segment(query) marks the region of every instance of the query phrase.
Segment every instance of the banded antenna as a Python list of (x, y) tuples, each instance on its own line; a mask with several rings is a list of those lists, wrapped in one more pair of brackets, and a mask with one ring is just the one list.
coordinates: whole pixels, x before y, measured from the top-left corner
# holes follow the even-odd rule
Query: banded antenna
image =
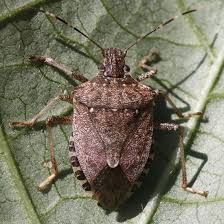
[[(133, 47), (133, 46), (137, 44), (144, 39), (149, 35), (157, 31), (168, 24), (173, 21), (179, 17), (179, 15), (178, 15), (174, 17), (169, 19), (166, 21), (162, 23), (156, 27), (151, 31), (140, 37), (134, 42), (127, 47), (124, 52), (126, 54), (129, 49)], [(190, 13), (197, 11), (196, 9), (191, 9), (193, 10), (189, 10), (182, 13), (181, 14), (180, 16), (183, 16)]]
[(84, 36), (85, 37), (99, 48), (100, 48), (103, 53), (103, 51), (104, 49), (95, 41), (89, 37), (84, 33), (77, 28), (72, 25), (63, 19), (52, 13), (47, 11), (45, 11), (41, 9), (34, 9), (45, 14), (51, 17), (60, 21), (73, 29), (77, 32)]

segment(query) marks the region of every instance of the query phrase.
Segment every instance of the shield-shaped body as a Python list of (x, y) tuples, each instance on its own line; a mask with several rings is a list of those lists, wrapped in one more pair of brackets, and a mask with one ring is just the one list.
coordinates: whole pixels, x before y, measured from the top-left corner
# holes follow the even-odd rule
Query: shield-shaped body
[(73, 125), (73, 135), (74, 149), (70, 154), (71, 160), (76, 159), (87, 180), (90, 185), (93, 192), (93, 196), (104, 208), (113, 209), (117, 207), (126, 197), (141, 174), (149, 157), (152, 143), (153, 129), (153, 100), (155, 92), (150, 88), (137, 82), (129, 74), (122, 78), (104, 77), (98, 74), (95, 78), (77, 87), (74, 92), (74, 101), (75, 107)]

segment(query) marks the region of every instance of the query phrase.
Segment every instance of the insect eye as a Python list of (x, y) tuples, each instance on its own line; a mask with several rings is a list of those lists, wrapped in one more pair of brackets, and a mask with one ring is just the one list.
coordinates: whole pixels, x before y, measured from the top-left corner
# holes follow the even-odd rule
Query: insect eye
[(124, 66), (124, 71), (127, 72), (131, 71), (130, 70), (130, 67), (127, 65)]

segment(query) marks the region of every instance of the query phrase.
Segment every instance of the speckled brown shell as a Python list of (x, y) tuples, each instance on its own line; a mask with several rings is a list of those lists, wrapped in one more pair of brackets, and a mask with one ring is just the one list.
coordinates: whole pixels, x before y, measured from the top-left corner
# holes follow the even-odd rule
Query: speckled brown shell
[(75, 106), (73, 125), (73, 137), (75, 152), (82, 170), (94, 193), (93, 197), (98, 200), (103, 207), (111, 209), (116, 207), (123, 201), (135, 182), (141, 174), (150, 154), (153, 132), (153, 103), (154, 93), (152, 89), (139, 83), (127, 74), (123, 79), (119, 78), (111, 78), (97, 75), (94, 79), (83, 84), (77, 87), (74, 92), (74, 108)]

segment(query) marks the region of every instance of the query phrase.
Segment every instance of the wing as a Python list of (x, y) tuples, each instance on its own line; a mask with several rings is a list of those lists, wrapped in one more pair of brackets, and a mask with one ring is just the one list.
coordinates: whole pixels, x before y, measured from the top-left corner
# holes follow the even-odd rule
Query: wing
[(117, 167), (120, 161), (122, 151), (125, 145), (126, 141), (135, 129), (136, 124), (139, 118), (139, 113), (132, 109), (118, 110), (107, 109), (97, 108), (89, 108), (81, 103), (77, 103), (76, 108), (74, 119), (74, 140), (75, 148), (80, 165), (88, 181), (92, 183), (98, 175), (107, 165), (112, 168)]
[(136, 123), (138, 119), (138, 113), (136, 113), (136, 110), (130, 109), (123, 109), (119, 110), (115, 109), (100, 109), (94, 108), (94, 113), (93, 111), (91, 115), (92, 121), (95, 127), (96, 131), (100, 137), (103, 143), (106, 155), (106, 159), (107, 163), (110, 168), (114, 168), (118, 166), (123, 148), (125, 144), (126, 140), (130, 134), (135, 128)]
[(145, 108), (145, 110), (141, 112), (140, 117), (138, 121), (138, 125), (136, 127), (134, 131), (129, 137), (129, 138), (126, 142), (121, 154), (120, 165), (123, 171), (130, 182), (133, 183), (136, 181), (143, 171), (145, 165), (148, 159), (150, 152), (152, 144), (153, 132), (153, 120), (152, 105), (149, 105), (149, 107)]
[(89, 114), (89, 108), (77, 102), (76, 105), (76, 110), (74, 114), (74, 119), (73, 123), (74, 143), (76, 154), (80, 164), (80, 166), (86, 177), (91, 184), (96, 178), (100, 172), (107, 164), (106, 160), (106, 156), (103, 143), (100, 137), (97, 133), (93, 123)]

